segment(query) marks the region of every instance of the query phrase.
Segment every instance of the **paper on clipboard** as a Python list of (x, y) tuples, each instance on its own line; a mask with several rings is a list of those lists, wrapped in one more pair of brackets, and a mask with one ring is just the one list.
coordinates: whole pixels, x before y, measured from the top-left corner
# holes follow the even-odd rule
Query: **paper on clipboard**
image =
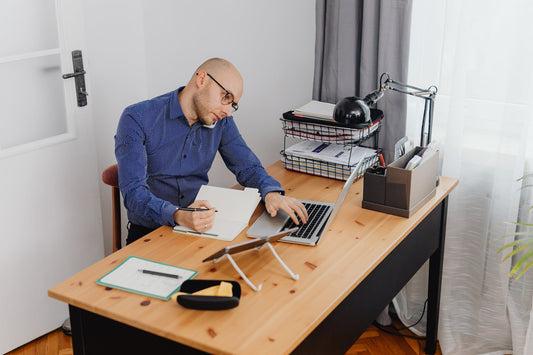
[[(172, 294), (178, 290), (183, 282), (194, 277), (199, 272), (145, 259), (133, 256), (130, 256), (118, 266), (98, 280), (97, 284), (140, 294), (161, 299), (168, 300)], [(141, 273), (142, 269), (171, 274), (178, 275), (179, 279)]]

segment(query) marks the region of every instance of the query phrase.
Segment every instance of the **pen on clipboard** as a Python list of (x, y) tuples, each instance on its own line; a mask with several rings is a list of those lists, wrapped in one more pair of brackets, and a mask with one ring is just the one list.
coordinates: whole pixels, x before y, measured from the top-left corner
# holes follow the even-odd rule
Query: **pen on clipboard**
[(143, 273), (153, 275), (166, 277), (178, 279), (182, 276), (179, 275), (166, 273), (150, 270), (142, 269), (137, 270)]
[[(179, 207), (178, 210), (187, 211), (195, 212), (196, 211), (208, 211), (211, 209), (205, 208), (195, 208), (183, 207)], [(218, 212), (218, 210), (215, 210), (215, 212)]]

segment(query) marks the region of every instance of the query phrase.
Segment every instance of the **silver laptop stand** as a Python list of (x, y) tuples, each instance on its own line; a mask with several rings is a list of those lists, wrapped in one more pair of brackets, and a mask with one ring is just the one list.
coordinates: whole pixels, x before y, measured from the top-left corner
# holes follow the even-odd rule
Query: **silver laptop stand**
[[(246, 276), (236, 263), (232, 257), (229, 253), (224, 253), (221, 257), (213, 259), (213, 262), (216, 263), (221, 260), (225, 257), (227, 257), (235, 269), (247, 284), (256, 292), (261, 290), (263, 284), (260, 284), (256, 287)], [(294, 280), (299, 280), (299, 275), (292, 272), (286, 264), (282, 260), (277, 253), (269, 241), (263, 244), (263, 245), (267, 245), (274, 255), (278, 261)], [(260, 246), (253, 249), (259, 250), (262, 246)]]

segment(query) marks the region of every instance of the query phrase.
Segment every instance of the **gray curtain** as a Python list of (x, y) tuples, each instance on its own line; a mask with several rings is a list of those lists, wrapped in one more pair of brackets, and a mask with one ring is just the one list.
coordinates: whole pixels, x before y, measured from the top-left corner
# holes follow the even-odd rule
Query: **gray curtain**
[[(333, 103), (347, 96), (363, 97), (379, 87), (379, 76), (384, 72), (389, 73), (392, 79), (407, 84), (407, 74), (412, 0), (316, 0), (316, 36), (313, 99)], [(386, 162), (390, 163), (394, 156), (394, 144), (405, 135), (406, 112), (407, 100), (406, 95), (389, 90), (375, 106), (385, 112), (385, 120), (380, 133), (379, 144), (383, 149)]]

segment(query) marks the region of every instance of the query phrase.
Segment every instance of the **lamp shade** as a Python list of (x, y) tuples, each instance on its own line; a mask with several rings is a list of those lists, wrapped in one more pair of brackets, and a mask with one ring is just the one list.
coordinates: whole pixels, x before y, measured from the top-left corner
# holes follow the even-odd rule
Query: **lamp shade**
[(365, 100), (355, 97), (346, 97), (337, 102), (334, 108), (333, 115), (334, 121), (353, 128), (363, 128), (368, 127), (371, 123), (370, 109)]

